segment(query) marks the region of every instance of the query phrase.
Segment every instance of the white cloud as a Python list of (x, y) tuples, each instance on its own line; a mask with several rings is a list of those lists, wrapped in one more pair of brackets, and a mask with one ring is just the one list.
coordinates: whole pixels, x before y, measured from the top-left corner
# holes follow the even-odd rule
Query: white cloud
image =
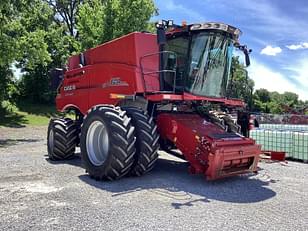
[[(297, 81), (292, 81), (286, 77), (283, 73), (275, 71), (254, 59), (253, 58), (251, 66), (248, 69), (249, 75), (255, 82), (255, 89), (265, 88), (270, 91), (276, 91), (282, 93), (286, 91), (290, 91), (298, 94), (300, 99), (304, 100), (308, 100), (308, 59), (304, 61), (303, 60), (298, 63), (291, 68), (284, 68), (289, 70), (294, 71), (294, 75), (289, 76)], [(300, 87), (298, 84), (299, 81)]]
[(269, 45), (266, 46), (266, 47), (261, 50), (261, 54), (272, 56), (275, 56), (283, 51), (282, 50), (280, 47), (273, 47)]
[(287, 45), (286, 47), (291, 50), (307, 49), (308, 49), (308, 42), (305, 42), (300, 44), (295, 44)]

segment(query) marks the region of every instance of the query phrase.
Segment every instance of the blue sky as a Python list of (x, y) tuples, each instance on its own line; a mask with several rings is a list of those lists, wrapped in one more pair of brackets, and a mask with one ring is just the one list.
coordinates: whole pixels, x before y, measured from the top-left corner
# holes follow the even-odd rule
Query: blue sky
[(159, 15), (153, 19), (174, 19), (175, 23), (179, 24), (184, 20), (190, 23), (212, 21), (224, 22), (240, 28), (244, 33), (240, 39), (241, 43), (246, 44), (253, 50), (251, 57), (252, 64), (248, 69), (249, 75), (255, 82), (255, 88), (265, 88), (271, 91), (277, 91), (281, 93), (285, 91), (291, 91), (297, 93), (301, 99), (308, 100), (308, 0), (238, 0), (234, 1), (222, 0), (193, 0), (189, 1), (181, 0), (154, 0), (159, 10)]

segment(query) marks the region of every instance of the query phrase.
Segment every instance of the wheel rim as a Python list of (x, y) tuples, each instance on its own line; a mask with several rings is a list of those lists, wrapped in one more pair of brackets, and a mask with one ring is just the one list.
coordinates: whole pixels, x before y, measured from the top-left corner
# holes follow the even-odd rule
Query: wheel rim
[(54, 143), (54, 134), (53, 129), (50, 129), (49, 133), (49, 137), (48, 144), (51, 151), (53, 151)]
[(99, 121), (93, 121), (88, 130), (86, 140), (86, 144), (87, 152), (89, 159), (93, 165), (98, 166), (102, 165), (105, 161), (107, 159), (109, 148), (109, 140), (108, 133), (106, 127), (103, 122)]

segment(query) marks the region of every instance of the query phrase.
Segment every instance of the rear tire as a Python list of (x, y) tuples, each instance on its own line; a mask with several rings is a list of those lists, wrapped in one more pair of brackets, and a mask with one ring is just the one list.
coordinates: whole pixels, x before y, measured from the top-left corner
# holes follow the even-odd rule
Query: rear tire
[(71, 158), (74, 155), (78, 137), (77, 127), (74, 121), (68, 118), (59, 118), (57, 119), (51, 119), (48, 128), (47, 139), (48, 155), (51, 160), (63, 160)]
[(140, 176), (148, 172), (154, 167), (155, 163), (158, 158), (159, 140), (159, 135), (157, 131), (157, 127), (154, 122), (152, 117), (149, 116), (146, 112), (141, 109), (133, 107), (122, 107), (127, 113), (127, 115), (132, 119), (132, 123), (135, 127), (136, 143), (136, 153), (134, 157), (135, 161), (133, 166), (129, 174), (135, 176)]
[(129, 172), (134, 162), (135, 144), (136, 139), (134, 135), (134, 128), (131, 123), (131, 119), (126, 116), (126, 112), (117, 107), (106, 105), (101, 106), (96, 106), (92, 108), (84, 119), (81, 129), (80, 144), (82, 160), (86, 169), (90, 176), (97, 180), (113, 180), (121, 178)]

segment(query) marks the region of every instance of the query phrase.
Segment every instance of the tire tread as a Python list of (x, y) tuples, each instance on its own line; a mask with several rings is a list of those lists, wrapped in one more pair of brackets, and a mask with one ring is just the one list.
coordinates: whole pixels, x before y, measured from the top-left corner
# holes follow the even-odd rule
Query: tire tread
[[(71, 158), (74, 155), (78, 137), (78, 130), (77, 126), (74, 122), (74, 121), (68, 118), (54, 118), (56, 119), (51, 119), (49, 123), (48, 130), (47, 138), (48, 154), (49, 158), (53, 160), (63, 160)], [(48, 143), (49, 137), (50, 129), (53, 129), (54, 139), (54, 147), (49, 147), (49, 141)]]
[(136, 142), (136, 153), (134, 157), (135, 160), (132, 168), (129, 174), (135, 176), (140, 176), (150, 171), (154, 167), (155, 163), (158, 158), (159, 141), (159, 135), (157, 132), (157, 127), (154, 122), (152, 117), (149, 116), (146, 112), (141, 109), (133, 107), (123, 107), (129, 117), (131, 117), (133, 125), (135, 126)]

